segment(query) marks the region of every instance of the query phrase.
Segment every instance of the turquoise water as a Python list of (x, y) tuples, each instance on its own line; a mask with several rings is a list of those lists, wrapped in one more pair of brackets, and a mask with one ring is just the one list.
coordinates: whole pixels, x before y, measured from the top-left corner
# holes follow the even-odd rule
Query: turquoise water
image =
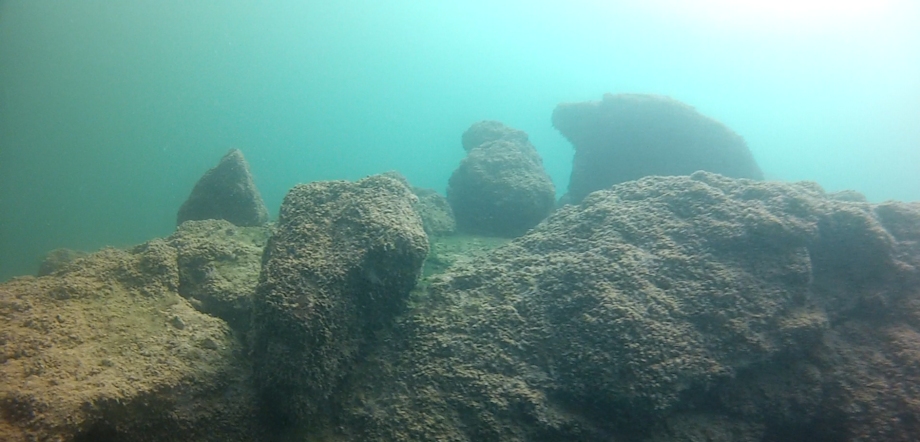
[(825, 2), (750, 2), (747, 10), (724, 0), (693, 2), (571, 2), (535, 7), (546, 2), (502, 1), (191, 2), (187, 1), (0, 1), (0, 279), (34, 272), (43, 253), (58, 247), (93, 250), (106, 245), (125, 246), (172, 232), (177, 211), (197, 179), (231, 147), (243, 149), (270, 211), (275, 215), (286, 190), (300, 181), (354, 179), (396, 168), (417, 185), (444, 191), (449, 175), (464, 155), (459, 136), (474, 121), (493, 118), (529, 133), (561, 195), (568, 181), (573, 149), (549, 124), (556, 103), (599, 99), (604, 92), (662, 93), (692, 105), (742, 134), (769, 179), (815, 180), (829, 190), (857, 189), (873, 200), (920, 200), (920, 6), (910, 1)]

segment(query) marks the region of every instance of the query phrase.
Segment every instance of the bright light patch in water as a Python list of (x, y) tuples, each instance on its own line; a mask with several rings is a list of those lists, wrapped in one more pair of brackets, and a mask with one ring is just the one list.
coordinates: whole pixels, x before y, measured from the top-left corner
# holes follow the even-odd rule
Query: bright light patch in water
[(904, 0), (702, 0), (692, 1), (670, 0), (653, 0), (646, 4), (660, 13), (668, 14), (675, 18), (732, 30), (743, 30), (749, 32), (816, 33), (843, 31), (872, 24), (888, 18)]

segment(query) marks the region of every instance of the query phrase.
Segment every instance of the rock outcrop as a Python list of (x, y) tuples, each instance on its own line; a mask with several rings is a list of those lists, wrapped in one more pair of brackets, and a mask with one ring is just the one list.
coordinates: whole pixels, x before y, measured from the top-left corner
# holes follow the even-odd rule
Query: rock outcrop
[(0, 440), (11, 442), (40, 441), (252, 441), (265, 437), (255, 418), (257, 398), (250, 384), (250, 368), (243, 346), (222, 320), (196, 311), (178, 292), (181, 281), (177, 250), (164, 240), (154, 240), (127, 251), (108, 249), (67, 262), (49, 276), (17, 278), (0, 286)]
[(920, 432), (920, 240), (920, 203), (869, 203), (855, 194), (825, 194), (816, 184), (761, 182), (698, 172), (686, 177), (646, 177), (590, 194), (580, 204), (563, 207), (525, 235), (514, 240), (437, 237), (428, 271), (437, 273), (411, 292), (429, 246), (410, 190), (397, 179), (378, 175), (356, 182), (323, 182), (294, 187), (284, 200), (279, 223), (267, 245), (253, 299), (249, 349), (223, 318), (239, 324), (255, 282), (256, 256), (268, 229), (236, 227), (225, 221), (187, 221), (174, 235), (125, 250), (106, 249), (88, 256), (59, 260), (48, 276), (19, 278), (0, 285), (0, 440), (124, 441), (375, 440), (551, 440), (673, 442), (692, 440), (757, 442), (786, 440), (913, 441)]
[(388, 325), (405, 307), (409, 291), (415, 286), (429, 246), (421, 221), (413, 209), (416, 198), (398, 179), (377, 175), (353, 183), (341, 181), (321, 182), (295, 186), (284, 199), (276, 229), (266, 248), (262, 272), (253, 305), (253, 353), (256, 381), (268, 414), (279, 423), (308, 423), (315, 428), (330, 417), (328, 413), (337, 408), (336, 396), (346, 378), (359, 364), (376, 341), (375, 333)]
[(566, 202), (577, 203), (590, 192), (608, 188), (612, 185), (649, 176), (667, 176), (686, 175), (701, 170), (738, 178), (764, 179), (743, 138), (719, 122), (699, 113), (692, 107), (668, 97), (638, 94), (605, 94), (600, 102), (563, 103), (557, 106), (552, 115), (553, 125), (574, 145), (575, 153)]
[(579, 205), (565, 206), (532, 231), (478, 261), (452, 267), (411, 300), (414, 307), (383, 340), (354, 379), (340, 419), (344, 438), (367, 440), (614, 440), (659, 441), (707, 440), (730, 441), (795, 440), (865, 440), (912, 441), (920, 430), (920, 375), (914, 367), (920, 366), (920, 206), (898, 203), (872, 204), (832, 199), (813, 183), (784, 184), (732, 179), (702, 172), (686, 177), (650, 177), (591, 194)]
[(239, 149), (231, 149), (221, 160), (219, 164), (205, 173), (195, 185), (190, 195), (180, 208), (177, 217), (177, 226), (189, 220), (224, 219), (238, 226), (261, 226), (269, 220), (268, 212), (251, 176), (248, 164)]
[(508, 237), (519, 236), (543, 220), (554, 208), (555, 189), (542, 164), (542, 160), (523, 132), (494, 121), (484, 121), (473, 125), (462, 135), (462, 145), (469, 153), (450, 177), (447, 198), (453, 211), (458, 230), (467, 233)]

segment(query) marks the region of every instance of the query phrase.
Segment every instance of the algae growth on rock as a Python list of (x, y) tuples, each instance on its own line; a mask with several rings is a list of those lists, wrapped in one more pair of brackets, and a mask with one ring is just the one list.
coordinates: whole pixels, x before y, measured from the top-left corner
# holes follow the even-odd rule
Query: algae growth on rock
[(243, 228), (222, 220), (186, 221), (173, 235), (126, 250), (109, 249), (58, 263), (47, 276), (19, 278), (1, 285), (0, 364), (0, 431), (11, 442), (55, 437), (61, 440), (557, 440), (674, 442), (702, 437), (717, 441), (763, 441), (827, 435), (835, 440), (911, 440), (919, 431), (916, 393), (902, 387), (920, 382), (913, 369), (920, 357), (920, 205), (900, 203), (871, 204), (854, 197), (829, 194), (813, 183), (773, 183), (696, 173), (687, 177), (651, 177), (592, 193), (577, 205), (565, 205), (527, 234), (514, 239), (426, 235), (416, 198), (401, 179), (377, 175), (357, 182), (320, 182), (293, 188), (276, 226)]

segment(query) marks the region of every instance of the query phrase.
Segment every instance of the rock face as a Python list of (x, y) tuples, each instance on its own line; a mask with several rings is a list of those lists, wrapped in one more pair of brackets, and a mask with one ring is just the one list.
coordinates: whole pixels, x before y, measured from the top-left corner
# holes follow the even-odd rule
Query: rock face
[(253, 417), (256, 413), (256, 394), (250, 383), (250, 365), (241, 342), (235, 339), (224, 321), (198, 312), (178, 293), (181, 281), (177, 250), (164, 240), (154, 240), (128, 251), (108, 249), (65, 263), (49, 276), (16, 278), (0, 287), (0, 440), (11, 442), (40, 441), (252, 441), (265, 437)]
[(432, 189), (418, 188), (413, 188), (412, 190), (419, 200), (414, 206), (423, 223), (426, 234), (437, 237), (446, 236), (454, 234), (456, 230), (456, 222), (451, 208), (446, 198)]
[(454, 234), (456, 230), (456, 223), (450, 206), (446, 198), (433, 189), (423, 188), (412, 186), (406, 177), (394, 170), (383, 173), (380, 175), (395, 179), (410, 189), (417, 199), (413, 205), (416, 212), (422, 220), (425, 232), (430, 237), (439, 237), (448, 236)]
[(263, 250), (270, 233), (269, 227), (238, 227), (225, 220), (186, 221), (166, 241), (177, 250), (180, 282), (178, 292), (190, 301), (191, 305), (202, 312), (223, 319), (236, 331), (244, 333), (250, 326), (252, 297), (259, 278)]
[(519, 236), (545, 218), (554, 207), (555, 189), (551, 180), (544, 170), (540, 156), (528, 141), (526, 133), (505, 126), (496, 121), (485, 121), (472, 125), (462, 136), (463, 146), (469, 153), (450, 177), (447, 198), (453, 211), (458, 230), (468, 233), (510, 237)]
[(296, 186), (287, 194), (281, 207), (277, 228), (265, 251), (263, 268), (253, 307), (253, 352), (256, 380), (269, 415), (281, 422), (306, 422), (318, 426), (336, 406), (334, 397), (343, 382), (375, 341), (374, 333), (390, 323), (404, 307), (409, 292), (416, 284), (429, 245), (421, 221), (412, 208), (416, 198), (399, 180), (384, 176), (373, 176), (354, 183), (339, 181), (314, 183)]
[(663, 441), (863, 440), (912, 441), (920, 431), (920, 362), (920, 205), (889, 203), (879, 205), (832, 199), (813, 183), (785, 184), (732, 179), (702, 172), (686, 177), (652, 177), (618, 185), (559, 210), (537, 228), (477, 261), (452, 267), (411, 300), (414, 307), (385, 337), (350, 383), (354, 388), (343, 401), (339, 431), (349, 440), (504, 440)]
[(608, 188), (614, 184), (654, 175), (663, 176), (686, 175), (701, 170), (738, 178), (763, 179), (762, 172), (754, 160), (743, 138), (717, 121), (700, 114), (692, 107), (667, 97), (637, 94), (605, 94), (600, 102), (567, 103), (558, 105), (552, 115), (553, 124), (576, 148), (566, 202), (577, 203), (590, 192)]
[(217, 166), (206, 172), (196, 184), (190, 196), (179, 209), (177, 220), (177, 226), (189, 220), (224, 219), (238, 226), (257, 226), (265, 224), (268, 220), (268, 212), (251, 176), (248, 165), (239, 149), (231, 149), (221, 160)]

